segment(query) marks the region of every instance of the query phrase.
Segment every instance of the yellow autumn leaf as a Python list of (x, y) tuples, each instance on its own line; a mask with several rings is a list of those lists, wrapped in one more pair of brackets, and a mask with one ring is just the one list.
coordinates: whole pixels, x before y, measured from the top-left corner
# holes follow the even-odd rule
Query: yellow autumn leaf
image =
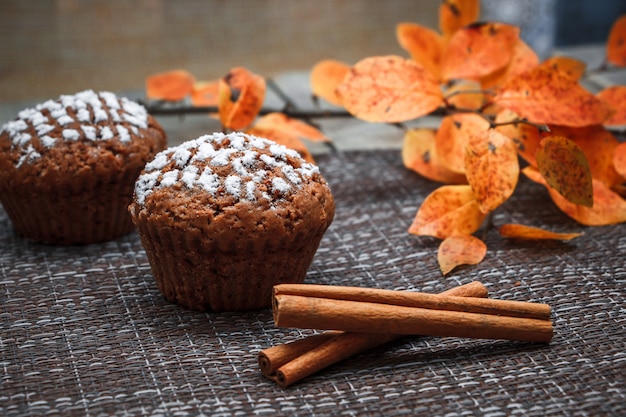
[(466, 150), (465, 163), (466, 176), (479, 204), (480, 210), (484, 213), (488, 213), (494, 210), (508, 199), (513, 193), (519, 179), (519, 166), (516, 149), (511, 139), (496, 131), (492, 129), (471, 136)]
[(409, 230), (410, 234), (434, 236), (442, 239), (457, 235), (468, 235), (474, 233), (481, 225), (486, 216), (480, 209), (470, 185), (445, 185), (433, 191), (422, 203)]
[(438, 261), (440, 269), (443, 275), (446, 275), (458, 266), (465, 265), (474, 265), (480, 263), (486, 255), (487, 247), (483, 241), (471, 235), (458, 235), (446, 238), (441, 243), (438, 249)]
[(381, 122), (394, 123), (408, 121), (429, 114), (443, 103), (443, 96), (438, 81), (424, 68), (413, 61), (397, 56), (379, 56), (366, 58), (355, 65), (337, 88), (337, 92), (345, 109), (356, 117), (369, 122)]
[(558, 233), (535, 227), (518, 224), (504, 224), (498, 229), (501, 236), (507, 238), (515, 239), (538, 240), (561, 240), (568, 241), (583, 235), (583, 233)]

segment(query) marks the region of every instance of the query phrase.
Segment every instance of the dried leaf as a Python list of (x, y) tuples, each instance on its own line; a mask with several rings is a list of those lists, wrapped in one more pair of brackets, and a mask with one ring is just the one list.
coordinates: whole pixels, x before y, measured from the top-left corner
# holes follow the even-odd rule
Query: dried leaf
[(195, 81), (194, 76), (187, 71), (181, 69), (155, 74), (146, 78), (146, 95), (148, 99), (157, 100), (178, 101), (183, 99), (192, 92)]
[(288, 135), (292, 137), (317, 142), (330, 142), (330, 139), (319, 130), (312, 126), (297, 119), (290, 117), (283, 113), (277, 112), (273, 112), (259, 118), (253, 127), (260, 129), (271, 129), (282, 132), (284, 135)]
[(489, 124), (484, 118), (472, 113), (460, 113), (444, 117), (437, 132), (435, 144), (436, 151), (442, 164), (451, 171), (461, 174), (465, 174), (465, 155), (467, 143), (471, 136), (489, 129)]
[(340, 61), (330, 59), (326, 59), (319, 62), (312, 68), (310, 76), (310, 84), (313, 95), (319, 97), (336, 106), (341, 106), (341, 98), (337, 95), (336, 90), (337, 86), (341, 83), (350, 69), (350, 66)]
[(613, 156), (612, 160), (614, 168), (618, 174), (623, 178), (621, 179), (626, 179), (626, 142), (618, 144), (614, 150)]
[(519, 176), (519, 167), (516, 148), (510, 139), (497, 131), (491, 129), (471, 136), (466, 150), (465, 161), (466, 176), (482, 212), (488, 213), (494, 210), (511, 196), (517, 184)]
[(579, 81), (586, 71), (586, 62), (573, 58), (565, 56), (554, 56), (542, 62), (540, 66), (559, 73), (575, 81)]
[(527, 167), (522, 171), (527, 177), (534, 181), (546, 186), (553, 201), (562, 212), (583, 225), (592, 226), (601, 226), (621, 223), (626, 221), (626, 201), (600, 181), (593, 179), (593, 207), (587, 207), (570, 202), (549, 185), (537, 170), (531, 167)]
[(442, 274), (446, 275), (459, 265), (474, 265), (480, 263), (486, 255), (487, 247), (485, 243), (479, 239), (471, 235), (459, 235), (449, 237), (442, 241), (438, 250), (438, 261)]
[(540, 240), (563, 240), (568, 241), (583, 235), (583, 233), (558, 233), (549, 231), (539, 228), (518, 224), (504, 224), (499, 228), (499, 232), (502, 237), (517, 239)]
[(431, 29), (418, 24), (408, 23), (399, 23), (396, 28), (396, 35), (398, 42), (403, 49), (409, 52), (413, 60), (421, 65), (433, 75), (436, 79), (440, 79), (440, 70), (441, 56), (444, 46), (444, 41), (441, 35)]
[(480, 12), (480, 0), (444, 0), (440, 6), (439, 11), (439, 26), (441, 31), (445, 37), (449, 37), (459, 29), (474, 22), (478, 19)]
[(435, 139), (436, 135), (435, 130), (431, 129), (420, 128), (407, 130), (404, 136), (402, 152), (402, 159), (405, 167), (431, 180), (451, 184), (463, 184), (467, 183), (465, 175), (451, 171), (442, 164), (437, 154), (435, 147)]
[(586, 158), (583, 152), (573, 141), (561, 136), (550, 136), (541, 140), (536, 156), (539, 171), (548, 184), (568, 200), (575, 204), (593, 207), (593, 193), (591, 172)]
[(198, 82), (194, 84), (193, 89), (191, 95), (191, 101), (194, 106), (218, 106), (219, 102), (219, 79), (214, 81), (206, 82)]
[(493, 72), (481, 78), (480, 82), (483, 89), (490, 89), (503, 84), (511, 78), (524, 72), (531, 70), (539, 64), (539, 59), (537, 55), (522, 39), (518, 39), (513, 49), (513, 54), (508, 64), (501, 69)]
[(338, 86), (337, 91), (345, 108), (356, 117), (371, 122), (386, 122), (391, 123), (407, 121), (430, 113), (440, 106), (444, 100), (437, 80), (427, 71), (422, 67), (414, 62), (398, 56), (380, 56), (367, 58), (356, 64), (346, 76), (343, 82)]
[(472, 234), (480, 227), (486, 215), (481, 212), (470, 185), (445, 185), (433, 191), (423, 202), (415, 217), (413, 222), (408, 231), (412, 234), (433, 236), (443, 239), (451, 236)]
[(513, 111), (532, 122), (542, 124), (551, 124), (577, 127), (604, 123), (612, 113), (608, 105), (580, 86), (577, 82), (557, 71), (540, 66), (531, 70), (515, 76), (498, 89), (494, 98), (496, 104)]
[(626, 66), (626, 15), (621, 15), (614, 23), (610, 31), (607, 43), (607, 61), (618, 66)]
[(444, 52), (441, 65), (442, 79), (449, 80), (462, 78), (478, 80), (483, 77), (508, 65), (513, 56), (514, 47), (519, 38), (519, 28), (509, 24), (488, 22), (489, 23), (479, 23), (464, 27), (455, 32), (450, 39)]
[(222, 125), (233, 130), (240, 130), (250, 125), (257, 115), (263, 104), (266, 87), (265, 79), (262, 77), (253, 73), (242, 67), (235, 67), (219, 82), (219, 114)]
[(532, 166), (537, 166), (536, 158), (536, 154), (541, 138), (539, 130), (534, 126), (524, 123), (509, 123), (520, 119), (518, 115), (510, 110), (504, 109), (497, 114), (495, 121), (496, 124), (507, 123), (496, 127), (496, 130), (511, 139), (513, 143), (516, 147), (519, 155)]
[(447, 103), (459, 109), (470, 110), (478, 110), (482, 108), (486, 101), (485, 95), (481, 90), (482, 86), (478, 82), (470, 80), (460, 80), (453, 83), (445, 90), (445, 95)]
[(585, 156), (591, 172), (592, 177), (604, 183), (607, 187), (611, 188), (621, 183), (623, 179), (616, 171), (613, 163), (612, 156), (619, 142), (613, 134), (600, 125), (590, 126), (575, 128), (560, 126), (550, 126), (550, 132), (541, 134), (543, 137), (554, 136), (560, 136), (565, 137), (573, 142), (581, 149)]
[(605, 121), (605, 125), (613, 126), (620, 125), (626, 125), (626, 86), (612, 86), (600, 91), (596, 96), (601, 100), (609, 104), (615, 111), (613, 115)]

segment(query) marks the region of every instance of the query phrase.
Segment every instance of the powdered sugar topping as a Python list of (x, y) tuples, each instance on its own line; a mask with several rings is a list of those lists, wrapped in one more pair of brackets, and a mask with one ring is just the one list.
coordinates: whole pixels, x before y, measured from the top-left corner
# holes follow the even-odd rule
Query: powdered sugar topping
[[(91, 90), (86, 90), (73, 95), (62, 95), (56, 100), (49, 100), (34, 107), (22, 110), (18, 114), (18, 118), (3, 125), (0, 133), (7, 133), (13, 147), (20, 148), (20, 156), (17, 166), (37, 160), (45, 150), (53, 147), (59, 141), (78, 141), (84, 139), (90, 141), (108, 141), (117, 137), (123, 143), (131, 142), (132, 134), (137, 134), (138, 129), (148, 128), (148, 114), (145, 108), (139, 104), (124, 98), (119, 98), (111, 92), (101, 92), (97, 93)], [(35, 137), (39, 139), (40, 146), (34, 142)]]
[(251, 201), (263, 199), (273, 202), (284, 198), (295, 191), (320, 171), (317, 167), (303, 160), (297, 152), (268, 140), (251, 135), (236, 132), (228, 134), (218, 133), (207, 135), (161, 152), (145, 166), (144, 172), (137, 181), (135, 187), (135, 196), (138, 203), (143, 205), (146, 199), (154, 190), (166, 187), (183, 187), (192, 190), (196, 188), (206, 191), (214, 197), (229, 196), (236, 201), (246, 200)]

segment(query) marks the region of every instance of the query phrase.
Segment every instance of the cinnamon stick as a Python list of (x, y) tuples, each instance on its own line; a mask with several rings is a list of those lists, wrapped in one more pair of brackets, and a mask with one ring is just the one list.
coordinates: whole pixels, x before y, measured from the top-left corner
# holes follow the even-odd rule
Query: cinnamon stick
[[(370, 333), (359, 333), (335, 331), (327, 331), (327, 332), (301, 339), (297, 341), (275, 346), (264, 350), (259, 353), (259, 365), (263, 374), (276, 382), (284, 388), (316, 372), (342, 360), (393, 340), (403, 337), (403, 335), (382, 335)], [(472, 282), (445, 291), (440, 294), (444, 295), (464, 297), (487, 297), (488, 291), (481, 282)]]
[(345, 333), (340, 331), (326, 331), (326, 332), (313, 335), (285, 344), (277, 345), (259, 352), (258, 357), (259, 366), (263, 374), (268, 375), (274, 374), (278, 368), (336, 336)]
[(323, 329), (385, 334), (426, 335), (432, 336), (477, 338), (540, 342), (549, 342), (554, 334), (550, 320), (545, 320), (459, 311), (439, 310), (377, 303), (282, 294), (275, 295), (273, 305), (275, 326), (280, 327), (289, 327)]
[(288, 295), (339, 300), (376, 303), (397, 306), (416, 307), (428, 309), (476, 313), (524, 318), (532, 318), (549, 321), (551, 313), (550, 306), (546, 304), (481, 298), (470, 298), (440, 294), (432, 294), (417, 292), (399, 291), (369, 288), (305, 284), (281, 284), (274, 287), (274, 299), (278, 300)]

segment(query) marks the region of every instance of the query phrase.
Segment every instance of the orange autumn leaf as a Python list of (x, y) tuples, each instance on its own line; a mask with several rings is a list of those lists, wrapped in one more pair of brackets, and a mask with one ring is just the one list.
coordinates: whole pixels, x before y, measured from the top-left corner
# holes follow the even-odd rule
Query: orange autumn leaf
[(443, 239), (451, 236), (472, 234), (479, 228), (486, 216), (480, 210), (471, 187), (467, 185), (445, 185), (435, 190), (424, 199), (408, 231), (412, 234), (433, 236)]
[(618, 66), (626, 66), (626, 15), (621, 15), (614, 23), (610, 31), (607, 43), (607, 61)]
[(437, 80), (421, 66), (414, 62), (398, 56), (380, 56), (367, 58), (357, 63), (350, 71), (342, 83), (337, 87), (337, 91), (346, 110), (356, 117), (371, 122), (384, 122), (391, 123), (407, 121), (431, 113), (443, 103), (443, 96)]
[(555, 136), (560, 136), (565, 137), (573, 142), (581, 149), (584, 154), (590, 169), (592, 177), (604, 183), (607, 187), (611, 188), (623, 182), (623, 178), (617, 173), (613, 163), (612, 156), (619, 143), (618, 139), (609, 131), (601, 125), (592, 125), (588, 126), (575, 128), (563, 126), (550, 126), (550, 132), (542, 133), (542, 137)]
[(520, 119), (518, 115), (510, 110), (504, 109), (496, 115), (495, 123), (500, 125), (494, 128), (499, 132), (510, 138), (513, 143), (516, 147), (519, 155), (527, 162), (531, 165), (537, 167), (536, 154), (541, 138), (539, 130), (534, 126), (524, 123), (510, 123)]
[(396, 37), (400, 46), (405, 50), (409, 52), (413, 60), (428, 70), (435, 78), (440, 79), (440, 70), (441, 56), (444, 46), (444, 41), (441, 35), (431, 29), (418, 24), (408, 23), (399, 23), (396, 28)]
[(459, 80), (451, 84), (445, 91), (445, 98), (447, 103), (459, 109), (468, 110), (480, 110), (486, 101), (485, 95), (481, 90), (481, 86), (478, 82), (470, 80)]
[(551, 124), (577, 127), (604, 123), (612, 113), (610, 107), (581, 86), (576, 81), (550, 68), (539, 66), (531, 70), (520, 74), (512, 78), (498, 89), (494, 97), (494, 102), (502, 107), (513, 111), (532, 122), (542, 124)]
[(484, 213), (488, 213), (494, 210), (511, 196), (517, 184), (519, 176), (519, 166), (516, 149), (512, 141), (504, 135), (491, 129), (471, 136), (466, 149), (465, 162), (466, 176), (479, 204), (480, 210)]
[(572, 141), (562, 136), (550, 136), (541, 140), (536, 156), (538, 169), (547, 183), (569, 201), (575, 204), (589, 207), (593, 207), (593, 194), (591, 173), (588, 162), (582, 150)]
[(605, 121), (605, 125), (613, 126), (618, 125), (626, 125), (626, 86), (619, 85), (621, 86), (615, 86), (609, 87), (599, 92), (596, 96), (601, 100), (609, 104), (615, 111), (613, 115)]
[(206, 82), (198, 82), (194, 84), (191, 94), (191, 101), (194, 106), (218, 106), (219, 102), (219, 79), (214, 81)]
[(444, 0), (440, 6), (439, 11), (439, 27), (444, 36), (448, 37), (461, 28), (474, 22), (478, 19), (480, 12), (480, 0)]
[(151, 75), (146, 80), (146, 95), (148, 99), (157, 100), (178, 101), (183, 99), (192, 92), (195, 81), (194, 76), (187, 71), (180, 69)]
[(539, 240), (563, 240), (568, 241), (583, 235), (583, 233), (558, 233), (545, 230), (540, 228), (517, 224), (504, 224), (499, 228), (499, 232), (502, 237), (516, 239)]
[(266, 87), (265, 79), (262, 77), (253, 73), (242, 67), (237, 67), (232, 69), (226, 76), (219, 81), (219, 114), (222, 125), (233, 130), (240, 130), (250, 125), (257, 115), (263, 104)]
[(316, 142), (330, 142), (330, 139), (319, 130), (312, 126), (297, 119), (290, 117), (283, 113), (277, 112), (273, 112), (259, 118), (254, 125), (255, 128), (262, 129), (271, 129), (282, 132), (285, 135)]
[(511, 78), (517, 75), (530, 70), (539, 64), (539, 58), (532, 48), (525, 43), (522, 39), (518, 39), (513, 48), (513, 53), (509, 62), (506, 66), (487, 75), (481, 78), (480, 81), (483, 89), (490, 89), (503, 84)]
[(310, 84), (313, 95), (323, 99), (332, 104), (337, 106), (341, 106), (341, 100), (336, 91), (337, 86), (341, 83), (350, 69), (350, 66), (340, 61), (329, 59), (318, 62), (312, 69), (310, 75)]
[(621, 223), (626, 221), (626, 201), (618, 194), (610, 189), (603, 183), (597, 180), (593, 179), (593, 207), (587, 207), (575, 204), (569, 201), (547, 183), (538, 170), (531, 167), (526, 167), (522, 172), (530, 179), (545, 186), (557, 207), (564, 213), (581, 224), (589, 226), (602, 226)]
[(471, 235), (450, 236), (442, 241), (438, 249), (438, 261), (440, 269), (443, 275), (446, 275), (458, 266), (465, 265), (475, 265), (481, 262), (487, 254), (487, 246), (483, 241)]
[(310, 162), (315, 162), (313, 157), (302, 140), (303, 139), (316, 142), (330, 142), (329, 138), (316, 128), (301, 121), (290, 117), (283, 113), (276, 112), (260, 117), (256, 122), (253, 127), (248, 130), (247, 133), (267, 138), (299, 152), (304, 159)]
[(453, 172), (444, 166), (441, 162), (437, 154), (435, 147), (435, 140), (436, 134), (433, 129), (420, 128), (407, 130), (404, 136), (402, 151), (402, 159), (405, 167), (416, 172), (424, 177), (434, 181), (453, 184), (463, 184), (467, 183), (465, 175)]
[(621, 143), (615, 147), (612, 159), (613, 166), (617, 173), (626, 181), (626, 142), (623, 143)]
[(444, 117), (436, 134), (435, 146), (437, 154), (442, 164), (451, 171), (462, 174), (465, 173), (465, 152), (468, 140), (471, 136), (487, 130), (490, 125), (484, 118), (472, 113), (460, 113)]
[(540, 66), (557, 72), (575, 81), (579, 81), (586, 71), (586, 62), (573, 58), (565, 56), (554, 56), (543, 61)]
[(477, 80), (508, 65), (513, 56), (514, 47), (519, 39), (519, 28), (509, 24), (489, 22), (487, 23), (477, 23), (462, 28), (453, 34), (448, 43), (442, 57), (441, 70), (443, 80), (449, 80), (463, 78)]

